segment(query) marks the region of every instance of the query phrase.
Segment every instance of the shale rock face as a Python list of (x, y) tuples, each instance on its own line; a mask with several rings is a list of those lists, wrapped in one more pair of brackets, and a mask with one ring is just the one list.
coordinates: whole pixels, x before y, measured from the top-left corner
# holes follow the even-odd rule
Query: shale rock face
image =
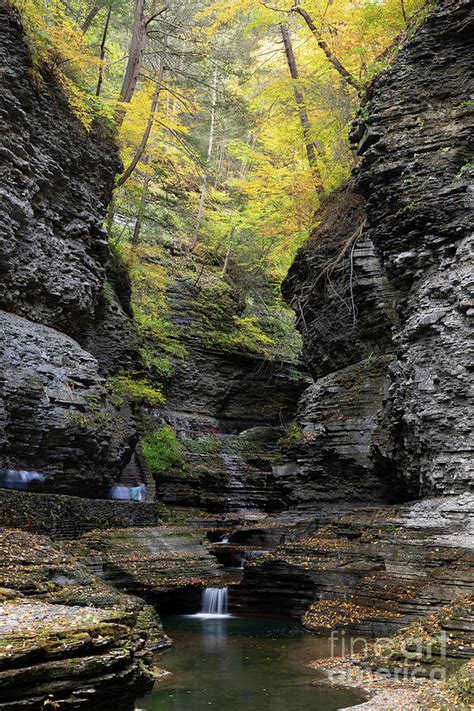
[(282, 464), (274, 466), (275, 477), (285, 493), (289, 508), (315, 511), (345, 508), (349, 505), (372, 503), (396, 500), (400, 495), (391, 479), (391, 471), (382, 460), (376, 462), (371, 455), (372, 443), (378, 427), (378, 420), (388, 387), (386, 377), (387, 364), (393, 359), (390, 355), (377, 357), (372, 361), (367, 359), (341, 369), (319, 380), (307, 389), (300, 400), (297, 418), (301, 428), (299, 435), (286, 447)]
[[(301, 397), (296, 429), (287, 444), (284, 464), (274, 469), (292, 506), (274, 522), (275, 531), (284, 531), (279, 547), (247, 565), (242, 585), (237, 590), (241, 604), (303, 617), (304, 625), (317, 632), (341, 627), (371, 635), (386, 635), (431, 613), (440, 614), (443, 605), (473, 593), (472, 464), (469, 460), (468, 359), (468, 320), (472, 315), (472, 265), (469, 261), (468, 212), (468, 152), (473, 108), (469, 102), (470, 3), (443, 1), (372, 86), (367, 121), (357, 124), (353, 133), (361, 157), (350, 185), (325, 203), (313, 239), (299, 254), (284, 285), (284, 294), (298, 313), (308, 366), (317, 380)], [(462, 615), (451, 627), (455, 637), (461, 628), (469, 642), (473, 623)]]
[(163, 503), (184, 506), (192, 506), (216, 513), (247, 511), (275, 512), (285, 509), (288, 504), (285, 490), (275, 473), (275, 465), (281, 458), (279, 451), (278, 441), (282, 434), (282, 429), (266, 427), (256, 427), (235, 435), (223, 435), (185, 440), (183, 444), (184, 466), (179, 470), (175, 470), (156, 477), (157, 490)]
[[(469, 322), (473, 314), (471, 298), (473, 287), (469, 231), (469, 178), (472, 174), (469, 161), (473, 107), (469, 90), (471, 53), (472, 4), (448, 0), (439, 3), (412, 40), (401, 50), (388, 71), (378, 76), (371, 90), (367, 121), (358, 124), (352, 133), (360, 160), (351, 187), (326, 206), (312, 241), (299, 255), (285, 284), (286, 297), (296, 306), (310, 367), (316, 376), (326, 376), (319, 383), (318, 425), (325, 422), (324, 413), (347, 387), (343, 378), (327, 374), (353, 365), (365, 358), (385, 364), (385, 385), (379, 389), (378, 403), (371, 406), (376, 419), (369, 435), (361, 425), (367, 405), (364, 397), (353, 399), (350, 418), (341, 417), (336, 429), (350, 431), (363, 446), (369, 469), (382, 471), (407, 498), (430, 494), (452, 494), (472, 488), (471, 434), (467, 395), (469, 386)], [(343, 460), (335, 439), (331, 454), (335, 466)], [(334, 424), (327, 424), (330, 436), (336, 435)]]
[[(100, 388), (101, 382), (96, 359), (80, 347), (73, 339), (45, 326), (34, 324), (16, 315), (0, 312), (3, 331), (1, 340), (0, 359), (3, 375), (1, 386), (4, 400), (0, 420), (0, 441), (10, 460), (31, 464), (31, 468), (49, 474), (46, 489), (53, 485), (56, 493), (71, 491), (91, 495), (103, 493), (119, 475), (130, 452), (129, 442), (135, 434), (126, 421), (106, 401)], [(90, 410), (90, 402), (98, 404)]]
[(13, 16), (3, 8), (0, 51), (3, 70), (1, 91), (2, 119), (2, 234), (0, 240), (3, 285), (1, 307), (73, 335), (80, 333), (84, 322), (93, 316), (103, 284), (108, 251), (102, 223), (104, 205), (109, 198), (114, 175), (118, 167), (117, 156), (110, 143), (84, 131), (51, 78), (41, 92), (36, 88), (32, 74), (31, 60), (19, 26)]
[(152, 687), (152, 678), (145, 670), (151, 661), (152, 650), (168, 644), (155, 611), (139, 599), (113, 590), (58, 544), (45, 537), (14, 530), (3, 529), (1, 536), (2, 559), (0, 566), (0, 709), (43, 709), (56, 702), (61, 708), (129, 711), (136, 695)]
[(399, 322), (394, 324), (394, 341), (397, 351), (397, 363), (390, 373), (392, 385), (385, 418), (394, 443), (388, 452), (407, 481), (422, 491), (455, 493), (473, 485), (469, 449), (471, 445), (467, 396), (470, 378), (469, 336), (473, 313), (472, 240), (469, 235), (472, 212), (471, 170), (468, 165), (472, 139), (472, 81), (471, 62), (472, 4), (464, 2), (443, 2), (399, 56), (393, 66), (374, 85), (368, 122), (357, 152), (363, 157), (356, 175), (356, 188), (367, 197), (367, 234), (373, 241), (381, 257), (385, 273), (397, 289), (397, 310)]
[(114, 288), (122, 280), (111, 260), (102, 223), (118, 163), (115, 147), (97, 128), (87, 133), (73, 114), (54, 79), (44, 70), (40, 90), (18, 18), (3, 5), (0, 9), (0, 53), (2, 68), (0, 83), (0, 150), (1, 154), (0, 261), (1, 282), (0, 311), (0, 468), (18, 465), (23, 469), (40, 470), (48, 476), (46, 486), (67, 493), (98, 495), (119, 475), (134, 442), (134, 432), (106, 400), (101, 376), (129, 363), (134, 351), (126, 287)]
[[(182, 247), (164, 244), (153, 252), (144, 253), (143, 258), (151, 274), (155, 270), (162, 284), (161, 312), (168, 323), (168, 348), (172, 352), (172, 373), (165, 382), (166, 405), (153, 410), (152, 427), (157, 423), (170, 425), (180, 441), (185, 465), (155, 475), (157, 497), (166, 504), (201, 508), (214, 513), (248, 509), (277, 512), (286, 506), (285, 498), (272, 470), (273, 463), (278, 457), (278, 442), (283, 424), (293, 418), (300, 395), (311, 380), (298, 368), (300, 364), (275, 357), (273, 361), (258, 345), (258, 341), (241, 343), (236, 336), (236, 319), (244, 313), (238, 288), (232, 281), (223, 281), (208, 258), (196, 263)], [(139, 320), (142, 307), (138, 299), (136, 311)], [(156, 343), (150, 342), (150, 353), (156, 353)], [(149, 482), (152, 476), (150, 471), (146, 477)], [(150, 294), (156, 299), (156, 291)]]
[[(394, 507), (360, 507), (355, 511), (334, 515), (329, 511), (288, 519), (283, 544), (247, 565), (243, 582), (235, 592), (237, 601), (256, 610), (272, 610), (277, 614), (304, 615), (303, 623), (314, 631), (324, 633), (334, 628), (344, 628), (372, 636), (390, 634), (416, 619), (436, 611), (459, 595), (472, 596), (474, 590), (472, 533), (468, 529), (473, 516), (474, 498), (470, 493), (444, 499), (429, 499), (412, 504)], [(281, 517), (280, 526), (286, 521)]]

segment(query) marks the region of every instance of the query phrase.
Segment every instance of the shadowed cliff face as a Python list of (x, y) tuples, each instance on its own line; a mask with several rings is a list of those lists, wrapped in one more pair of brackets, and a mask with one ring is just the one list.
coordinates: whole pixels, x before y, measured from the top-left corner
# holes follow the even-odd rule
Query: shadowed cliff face
[[(10, 10), (0, 7), (0, 54), (2, 69), (0, 80), (0, 150), (1, 154), (0, 267), (2, 286), (0, 297), (0, 468), (12, 465), (45, 472), (47, 489), (98, 497), (119, 475), (134, 442), (134, 431), (107, 400), (101, 375), (131, 363), (134, 350), (131, 325), (128, 317), (126, 278), (112, 265), (102, 224), (118, 163), (115, 146), (96, 131), (86, 132), (71, 112), (64, 97), (51, 76), (36, 77), (19, 23)], [(125, 286), (120, 289), (121, 300), (114, 291), (114, 283), (122, 280)]]
[(114, 176), (118, 168), (118, 156), (112, 144), (93, 133), (88, 134), (72, 114), (63, 96), (51, 77), (45, 76), (40, 90), (34, 79), (30, 57), (19, 27), (11, 13), (2, 8), (1, 60), (2, 66), (1, 104), (3, 166), (0, 251), (3, 286), (0, 305), (4, 309), (76, 336), (82, 332), (85, 323), (93, 317), (104, 281), (108, 251), (105, 232), (102, 226), (105, 205), (110, 197)]
[[(313, 373), (321, 378), (316, 389), (308, 391), (301, 405), (299, 418), (306, 432), (326, 426), (318, 445), (332, 461), (334, 470), (347, 459), (346, 442), (348, 431), (364, 451), (368, 476), (377, 473), (407, 498), (419, 495), (460, 493), (472, 487), (472, 465), (469, 460), (470, 432), (467, 396), (469, 380), (469, 320), (472, 316), (472, 266), (469, 234), (469, 187), (473, 105), (470, 101), (472, 6), (465, 2), (441, 2), (417, 33), (398, 54), (390, 69), (379, 76), (370, 91), (367, 119), (355, 126), (352, 137), (358, 144), (359, 161), (351, 186), (327, 203), (311, 242), (299, 254), (283, 288), (299, 315), (308, 363)], [(347, 433), (341, 440), (331, 422), (332, 403), (351, 392), (354, 373), (364, 359), (369, 370), (384, 368), (385, 385), (369, 400), (364, 389), (352, 399), (350, 416), (342, 412), (335, 429)], [(371, 426), (363, 415), (371, 409)]]

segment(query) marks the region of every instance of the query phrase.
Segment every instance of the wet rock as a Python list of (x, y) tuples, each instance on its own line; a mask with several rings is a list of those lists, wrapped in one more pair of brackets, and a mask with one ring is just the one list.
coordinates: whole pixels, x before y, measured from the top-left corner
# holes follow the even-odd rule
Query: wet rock
[(2, 444), (3, 467), (18, 463), (23, 467), (42, 472), (47, 476), (44, 488), (59, 493), (80, 493), (93, 497), (103, 495), (114, 480), (118, 479), (125, 462), (129, 459), (135, 431), (107, 400), (96, 359), (82, 348), (71, 338), (51, 328), (33, 323), (16, 315), (0, 312), (2, 331), (0, 342), (0, 359), (3, 376), (0, 382), (0, 395), (4, 404), (0, 415), (0, 440)]
[(136, 594), (158, 605), (160, 611), (160, 601), (168, 594), (174, 595), (180, 589), (190, 587), (201, 588), (210, 580), (221, 574), (222, 569), (216, 560), (202, 544), (199, 533), (188, 528), (170, 525), (163, 525), (158, 527), (94, 531), (86, 534), (76, 541), (72, 540), (63, 545), (68, 549), (92, 571), (99, 569), (104, 580), (118, 589), (132, 594)]
[(396, 500), (400, 495), (392, 476), (393, 472), (382, 460), (375, 462), (372, 450), (388, 388), (386, 373), (392, 359), (390, 355), (363, 361), (346, 367), (322, 378), (306, 390), (300, 401), (297, 417), (300, 433), (287, 447), (284, 454), (286, 465), (275, 469), (275, 477), (285, 493), (287, 502), (291, 508), (317, 511), (341, 508), (358, 504)]
[(288, 503), (285, 491), (278, 481), (274, 467), (281, 458), (278, 441), (282, 434), (282, 428), (259, 427), (246, 430), (237, 435), (218, 435), (184, 440), (182, 444), (184, 463), (183, 467), (155, 477), (159, 497), (165, 504), (181, 506), (193, 506), (210, 512), (219, 513), (245, 511), (258, 511), (273, 512), (285, 509)]
[[(342, 514), (320, 513), (318, 517), (285, 515), (292, 525), (285, 532), (286, 541), (269, 553), (249, 563), (245, 569), (243, 582), (234, 594), (239, 597), (240, 604), (255, 610), (272, 610), (275, 614), (305, 615), (304, 622), (313, 631), (329, 633), (331, 629), (343, 629), (372, 636), (385, 636), (410, 623), (440, 609), (459, 595), (474, 595), (474, 539), (470, 526), (474, 503), (472, 495), (429, 500), (401, 507), (361, 508)], [(274, 521), (277, 528), (286, 520), (284, 515), (281, 521)]]
[(147, 670), (150, 666), (153, 649), (169, 643), (153, 610), (140, 599), (117, 592), (94, 575), (62, 546), (45, 537), (18, 531), (2, 529), (1, 540), (0, 584), (8, 584), (7, 594), (2, 594), (0, 608), (0, 709), (43, 709), (48, 699), (64, 708), (116, 709), (128, 711), (136, 695), (149, 689), (153, 681)]

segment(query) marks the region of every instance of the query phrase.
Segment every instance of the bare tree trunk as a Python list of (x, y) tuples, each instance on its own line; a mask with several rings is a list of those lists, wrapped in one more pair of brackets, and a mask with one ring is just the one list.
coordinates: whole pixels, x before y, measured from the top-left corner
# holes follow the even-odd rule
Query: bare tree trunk
[(309, 164), (319, 182), (319, 188), (321, 181), (321, 175), (317, 165), (317, 161), (316, 154), (323, 155), (324, 151), (320, 143), (316, 141), (312, 138), (312, 128), (302, 90), (300, 86), (300, 79), (289, 31), (288, 25), (281, 23), (280, 27), (288, 65), (293, 82), (293, 88), (295, 99), (298, 109), (299, 117), (303, 132), (305, 147)]
[(116, 183), (116, 187), (122, 186), (131, 175), (135, 169), (145, 150), (153, 125), (154, 117), (158, 102), (159, 95), (162, 87), (164, 71), (164, 62), (161, 58), (160, 65), (159, 74), (155, 84), (155, 88), (153, 94), (147, 124), (140, 143), (130, 164)]
[(96, 90), (95, 94), (98, 98), (100, 95), (103, 81), (104, 69), (104, 65), (106, 50), (106, 43), (110, 21), (111, 15), (111, 5), (109, 5), (106, 20), (104, 26), (100, 48), (100, 62), (98, 78)]
[(99, 0), (99, 2), (95, 3), (90, 9), (85, 18), (81, 27), (82, 34), (86, 34), (93, 22), (96, 16), (99, 12), (105, 5), (105, 0)]
[(346, 69), (333, 53), (322, 36), (321, 32), (316, 26), (312, 18), (307, 11), (307, 10), (299, 6), (299, 0), (296, 0), (296, 3), (293, 9), (293, 11), (299, 14), (303, 18), (318, 44), (326, 56), (328, 60), (348, 84), (360, 92), (363, 88), (363, 87), (359, 81)]
[(106, 228), (109, 238), (111, 237), (115, 214), (115, 206), (113, 196), (109, 203), (106, 216)]
[(224, 263), (223, 268), (220, 276), (224, 279), (227, 273), (231, 255), (232, 249), (232, 238), (234, 234), (235, 228), (232, 224), (229, 234), (228, 241), (228, 245), (227, 249)]
[(402, 13), (404, 20), (406, 26), (408, 26), (408, 22), (405, 4), (404, 0), (399, 0), (401, 1), (401, 5)]
[(136, 251), (140, 242), (140, 234), (143, 221), (146, 204), (148, 196), (148, 188), (151, 178), (151, 176), (147, 173), (144, 177), (138, 212), (131, 241), (131, 247), (132, 251)]
[(210, 166), (213, 148), (216, 117), (217, 93), (217, 81), (218, 77), (217, 68), (215, 66), (212, 89), (212, 98), (211, 117), (206, 164), (202, 187), (198, 212), (194, 231), (192, 241), (189, 248), (191, 252), (195, 247), (199, 239), (200, 230), (203, 216), (208, 183), (210, 171)]
[[(142, 62), (146, 38), (146, 27), (145, 12), (146, 0), (136, 0), (135, 5), (133, 31), (129, 50), (127, 63), (118, 101), (122, 103), (129, 103), (131, 100), (136, 87)], [(118, 127), (122, 124), (125, 114), (125, 109), (121, 108), (117, 112), (116, 122)]]
[(215, 171), (215, 183), (217, 184), (219, 180), (221, 173), (224, 161), (225, 152), (227, 144), (227, 136), (228, 128), (227, 123), (224, 126), (222, 136), (219, 145), (218, 149), (216, 166)]

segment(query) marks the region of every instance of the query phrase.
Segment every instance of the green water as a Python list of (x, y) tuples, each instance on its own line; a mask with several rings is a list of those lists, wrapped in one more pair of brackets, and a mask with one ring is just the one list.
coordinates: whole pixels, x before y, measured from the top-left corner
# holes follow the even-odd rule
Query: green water
[(157, 684), (151, 694), (137, 702), (136, 709), (178, 711), (201, 711), (213, 709), (220, 711), (333, 711), (362, 702), (365, 697), (358, 691), (337, 689), (317, 684), (318, 677), (315, 672), (303, 665), (307, 662), (330, 655), (330, 640), (315, 637), (306, 633), (300, 625), (292, 621), (273, 619), (233, 618), (225, 619), (198, 619), (190, 617), (176, 617), (165, 620), (165, 630), (175, 641), (174, 647), (159, 659), (158, 665), (173, 674)]

